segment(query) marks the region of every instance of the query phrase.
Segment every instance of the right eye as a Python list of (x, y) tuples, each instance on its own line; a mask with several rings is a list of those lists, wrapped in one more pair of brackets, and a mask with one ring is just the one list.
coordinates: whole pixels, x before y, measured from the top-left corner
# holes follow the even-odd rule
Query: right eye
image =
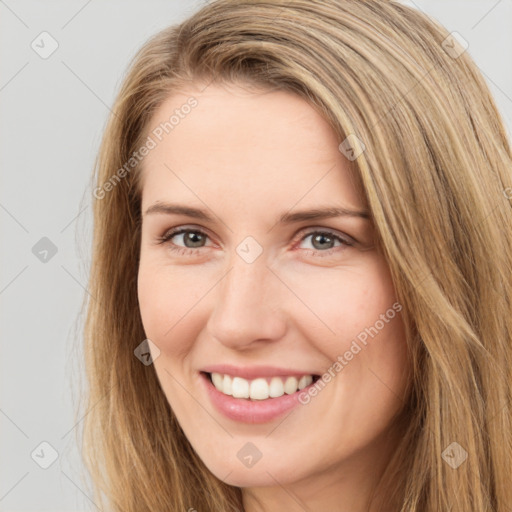
[[(172, 251), (176, 251), (180, 254), (187, 254), (191, 252), (198, 252), (193, 249), (199, 249), (206, 246), (202, 245), (208, 239), (208, 235), (204, 232), (196, 228), (187, 228), (181, 227), (179, 228), (175, 228), (167, 231), (161, 236), (157, 237), (158, 243), (161, 244), (167, 244)], [(172, 239), (181, 240), (183, 245), (177, 245)]]

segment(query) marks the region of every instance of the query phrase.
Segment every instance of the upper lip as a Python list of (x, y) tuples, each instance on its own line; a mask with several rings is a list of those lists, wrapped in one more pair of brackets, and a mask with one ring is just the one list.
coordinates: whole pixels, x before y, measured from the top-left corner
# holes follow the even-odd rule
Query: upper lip
[(219, 364), (215, 365), (209, 365), (201, 369), (201, 372), (227, 374), (231, 376), (235, 376), (244, 378), (248, 380), (254, 379), (260, 377), (287, 376), (319, 375), (317, 373), (306, 370), (301, 370), (286, 368), (271, 366), (236, 366), (228, 364)]

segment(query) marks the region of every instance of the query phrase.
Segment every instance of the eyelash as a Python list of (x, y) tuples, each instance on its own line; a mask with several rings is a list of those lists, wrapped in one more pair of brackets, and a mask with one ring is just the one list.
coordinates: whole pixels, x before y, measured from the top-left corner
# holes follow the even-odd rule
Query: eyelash
[[(169, 242), (173, 237), (180, 234), (189, 232), (198, 233), (205, 237), (209, 237), (206, 233), (200, 229), (194, 228), (176, 228), (165, 233), (163, 236), (157, 237), (157, 244), (168, 244), (171, 250), (179, 255), (185, 255), (200, 252), (196, 249), (202, 249), (206, 247), (191, 248), (176, 246)], [(354, 242), (347, 238), (344, 238), (334, 232), (324, 229), (311, 230), (300, 237), (299, 242), (312, 235), (320, 234), (323, 235), (327, 235), (340, 242), (345, 246), (350, 247), (354, 246)], [(314, 256), (325, 257), (330, 255), (338, 250), (344, 250), (344, 247), (337, 246), (323, 251), (316, 249), (302, 249)]]

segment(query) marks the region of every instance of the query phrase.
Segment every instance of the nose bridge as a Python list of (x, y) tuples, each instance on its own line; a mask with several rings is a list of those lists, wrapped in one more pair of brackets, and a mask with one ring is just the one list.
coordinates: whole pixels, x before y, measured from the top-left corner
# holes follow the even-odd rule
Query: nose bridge
[(223, 344), (240, 348), (257, 340), (266, 340), (277, 339), (283, 335), (285, 324), (282, 308), (278, 307), (279, 301), (279, 281), (267, 267), (268, 261), (261, 255), (253, 261), (245, 259), (237, 253), (233, 253), (228, 270), (218, 285), (215, 295), (215, 303), (208, 323), (210, 334)]

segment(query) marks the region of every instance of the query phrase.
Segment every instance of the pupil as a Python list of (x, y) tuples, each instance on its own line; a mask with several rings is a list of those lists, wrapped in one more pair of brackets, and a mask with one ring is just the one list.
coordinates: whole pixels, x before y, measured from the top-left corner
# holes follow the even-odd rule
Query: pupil
[[(187, 240), (191, 242), (193, 244), (195, 244), (199, 242), (199, 245), (192, 245), (192, 247), (200, 246), (201, 240), (201, 235), (198, 233), (192, 232), (188, 232), (187, 235), (187, 237), (185, 237), (185, 240)], [(195, 241), (194, 239), (195, 237)]]
[[(317, 234), (313, 239), (313, 246), (318, 240), (319, 242), (327, 240), (327, 241), (331, 241), (331, 238), (322, 234)], [(319, 248), (325, 247), (325, 244), (323, 247), (321, 244)]]

